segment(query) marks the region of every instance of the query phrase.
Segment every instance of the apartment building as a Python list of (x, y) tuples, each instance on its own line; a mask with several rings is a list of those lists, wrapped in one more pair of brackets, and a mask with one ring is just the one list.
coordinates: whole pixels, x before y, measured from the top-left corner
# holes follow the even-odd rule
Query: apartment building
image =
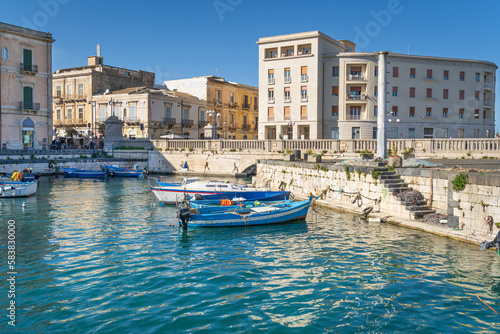
[(96, 105), (94, 118), (97, 123), (102, 123), (112, 115), (124, 122), (122, 130), (124, 138), (134, 139), (141, 138), (153, 139), (166, 138), (198, 138), (203, 137), (203, 130), (199, 126), (199, 122), (206, 113), (206, 101), (200, 99), (193, 95), (181, 92), (147, 87), (136, 87), (93, 95), (93, 101)]
[(203, 127), (209, 124), (217, 126), (217, 138), (234, 139), (257, 139), (258, 117), (258, 88), (252, 86), (226, 81), (224, 78), (213, 76), (198, 77), (185, 79), (165, 81), (164, 85), (170, 89), (176, 89), (196, 96), (199, 98), (207, 101), (207, 115), (200, 119), (199, 126)]
[(97, 130), (104, 120), (94, 118), (98, 114), (96, 104), (91, 97), (95, 94), (102, 94), (107, 91), (121, 90), (126, 88), (137, 87), (154, 87), (155, 73), (138, 70), (133, 70), (110, 66), (104, 64), (100, 45), (97, 46), (97, 56), (88, 57), (88, 62), (86, 66), (57, 70), (53, 75), (53, 90), (54, 94), (53, 103), (53, 114), (54, 126), (58, 136), (64, 136), (68, 130), (73, 129), (77, 130), (80, 134), (85, 136), (92, 135), (97, 136)]
[(38, 149), (46, 148), (52, 139), (52, 75), (52, 44), (54, 40), (51, 34), (33, 30), (0, 22), (0, 49), (1, 53), (0, 64), (0, 148), (13, 149), (29, 148)]
[[(261, 99), (259, 139), (330, 139), (375, 139), (377, 134), (378, 60), (378, 53), (356, 53), (354, 44), (345, 40), (337, 41), (315, 30), (314, 32), (278, 36), (259, 39), (259, 92), (267, 95), (267, 99)], [(387, 84), (385, 92), (388, 96), (386, 110), (388, 122), (387, 128), (387, 138), (489, 138), (494, 136), (495, 118), (495, 78), (497, 66), (488, 61), (409, 55), (390, 53), (387, 57)]]

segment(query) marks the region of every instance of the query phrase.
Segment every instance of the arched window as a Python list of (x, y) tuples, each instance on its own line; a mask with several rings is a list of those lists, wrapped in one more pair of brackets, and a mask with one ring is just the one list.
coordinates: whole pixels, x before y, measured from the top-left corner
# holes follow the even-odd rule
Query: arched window
[(3, 47), (2, 50), (2, 59), (7, 60), (8, 60), (9, 56), (9, 52), (7, 48), (5, 47)]
[(22, 126), (22, 139), (23, 147), (27, 147), (32, 148), (34, 147), (34, 127), (35, 125), (32, 119), (28, 118), (23, 121)]

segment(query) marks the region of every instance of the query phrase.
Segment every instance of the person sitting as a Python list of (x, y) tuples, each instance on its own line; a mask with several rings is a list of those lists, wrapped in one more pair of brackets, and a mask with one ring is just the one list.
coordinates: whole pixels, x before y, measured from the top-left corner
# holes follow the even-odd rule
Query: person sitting
[(488, 249), (494, 247), (495, 247), (498, 249), (500, 249), (500, 231), (499, 231), (494, 240), (490, 242), (487, 242), (486, 240), (480, 243), (480, 250)]

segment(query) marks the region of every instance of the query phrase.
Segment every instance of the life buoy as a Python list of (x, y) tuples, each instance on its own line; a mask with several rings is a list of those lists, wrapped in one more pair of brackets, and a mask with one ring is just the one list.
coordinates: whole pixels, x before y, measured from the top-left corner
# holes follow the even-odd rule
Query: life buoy
[(234, 205), (234, 202), (232, 200), (228, 199), (223, 199), (219, 200), (221, 201), (221, 206), (230, 206)]

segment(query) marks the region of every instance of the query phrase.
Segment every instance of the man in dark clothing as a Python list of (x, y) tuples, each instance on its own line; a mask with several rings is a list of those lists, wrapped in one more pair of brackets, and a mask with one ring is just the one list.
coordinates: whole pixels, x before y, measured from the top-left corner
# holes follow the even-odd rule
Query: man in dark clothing
[(490, 242), (484, 241), (480, 243), (480, 250), (488, 249), (492, 247), (496, 247), (496, 248), (500, 249), (500, 230), (494, 240)]

